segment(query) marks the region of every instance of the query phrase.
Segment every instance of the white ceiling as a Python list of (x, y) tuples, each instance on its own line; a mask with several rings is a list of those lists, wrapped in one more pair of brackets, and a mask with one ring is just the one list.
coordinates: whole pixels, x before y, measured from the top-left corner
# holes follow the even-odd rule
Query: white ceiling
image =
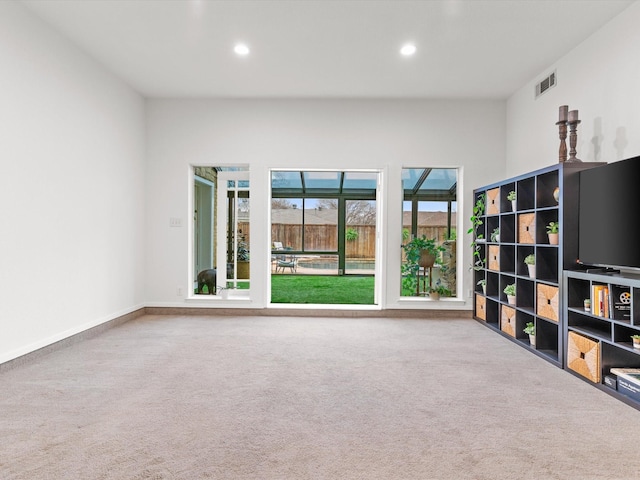
[[(25, 5), (145, 96), (154, 97), (345, 97), (388, 98), (413, 97), (436, 98), (506, 98), (530, 81), (549, 72), (544, 71), (634, 1), (628, 0), (314, 0), (22, 0)], [(241, 59), (232, 52), (233, 44), (244, 40), (252, 48), (249, 56)], [(400, 57), (399, 48), (409, 40), (419, 47), (413, 58)]]

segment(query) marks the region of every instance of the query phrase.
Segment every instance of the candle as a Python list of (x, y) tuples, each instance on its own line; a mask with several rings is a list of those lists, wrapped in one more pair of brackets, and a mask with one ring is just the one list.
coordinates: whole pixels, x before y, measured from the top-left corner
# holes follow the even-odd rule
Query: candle
[(578, 110), (573, 110), (568, 112), (568, 121), (570, 122), (574, 122), (578, 121)]
[(568, 106), (566, 105), (564, 105), (559, 107), (559, 121), (562, 122), (567, 121), (568, 111)]

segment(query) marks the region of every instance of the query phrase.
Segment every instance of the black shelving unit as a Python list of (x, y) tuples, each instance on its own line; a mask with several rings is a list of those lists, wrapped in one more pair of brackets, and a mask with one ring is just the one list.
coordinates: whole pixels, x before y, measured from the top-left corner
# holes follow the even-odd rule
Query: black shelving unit
[[(563, 315), (566, 338), (578, 339), (582, 350), (569, 340), (566, 347), (567, 359), (566, 370), (634, 407), (640, 410), (640, 402), (620, 392), (614, 387), (606, 385), (605, 378), (611, 374), (611, 368), (640, 368), (640, 349), (633, 348), (631, 335), (640, 335), (640, 274), (617, 274), (595, 273), (580, 271), (565, 271), (563, 282)], [(615, 299), (619, 302), (628, 302), (628, 315), (620, 316), (616, 319), (610, 308), (609, 315), (599, 314), (594, 310), (593, 287), (598, 285), (607, 286), (610, 295), (616, 296), (614, 292), (629, 291), (624, 300)], [(585, 298), (591, 300), (592, 306), (589, 310), (584, 305)]]
[[(578, 253), (578, 226), (579, 172), (602, 163), (562, 163), (486, 186), (474, 190), (474, 204), (483, 195), (486, 207), (481, 224), (473, 234), (485, 264), (474, 268), (474, 318), (487, 326), (559, 367), (564, 367), (564, 328), (562, 315), (562, 271), (576, 268)], [(550, 222), (558, 222), (560, 226), (558, 245), (551, 245), (545, 228)], [(516, 305), (510, 305), (502, 289), (509, 284), (516, 284)], [(524, 258), (532, 253), (536, 257), (535, 278), (530, 277)], [(528, 321), (535, 324), (535, 345), (530, 344), (529, 335), (523, 332)], [(511, 191), (516, 192), (515, 210), (508, 196)], [(491, 235), (495, 228), (499, 228), (500, 238), (492, 241)], [(486, 294), (478, 283), (481, 279), (486, 281)]]

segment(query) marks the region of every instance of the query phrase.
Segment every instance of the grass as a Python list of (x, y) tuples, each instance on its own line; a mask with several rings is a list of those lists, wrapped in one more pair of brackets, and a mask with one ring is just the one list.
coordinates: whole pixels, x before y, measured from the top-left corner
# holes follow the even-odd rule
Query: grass
[(373, 276), (331, 276), (309, 275), (271, 275), (272, 303), (324, 304), (374, 304), (374, 284), (375, 280)]

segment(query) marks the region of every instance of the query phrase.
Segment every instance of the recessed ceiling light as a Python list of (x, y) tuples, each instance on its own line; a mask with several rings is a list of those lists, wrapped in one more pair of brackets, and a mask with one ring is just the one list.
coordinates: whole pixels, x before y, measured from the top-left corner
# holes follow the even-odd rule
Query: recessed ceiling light
[(250, 53), (250, 49), (247, 45), (242, 43), (239, 43), (234, 46), (234, 51), (237, 55), (241, 56), (245, 56), (249, 54)]
[(411, 56), (415, 54), (417, 49), (415, 45), (413, 44), (407, 44), (403, 45), (400, 51), (400, 53), (404, 56)]

